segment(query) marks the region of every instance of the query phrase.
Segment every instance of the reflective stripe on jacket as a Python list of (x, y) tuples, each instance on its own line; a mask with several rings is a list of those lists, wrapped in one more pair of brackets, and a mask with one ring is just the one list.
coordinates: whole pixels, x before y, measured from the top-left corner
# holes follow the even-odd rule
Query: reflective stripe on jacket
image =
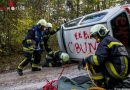
[[(43, 33), (45, 32), (41, 31), (40, 30), (38, 26), (34, 26), (31, 30), (29, 30), (25, 38), (22, 43), (23, 44), (23, 48), (25, 52), (27, 50), (28, 52), (31, 47), (31, 50), (36, 50), (39, 51), (43, 50), (43, 36), (44, 34)], [(34, 42), (36, 43), (31, 43)], [(33, 46), (33, 49), (32, 48)]]
[(128, 70), (128, 60), (127, 58), (128, 54), (124, 46), (121, 42), (114, 38), (108, 35), (108, 36), (105, 37), (99, 44), (97, 49), (95, 53), (95, 55), (93, 55), (88, 58), (89, 62), (93, 65), (97, 65), (98, 66), (104, 64), (105, 64), (105, 65), (107, 69), (109, 74), (115, 78), (121, 79), (124, 78)]

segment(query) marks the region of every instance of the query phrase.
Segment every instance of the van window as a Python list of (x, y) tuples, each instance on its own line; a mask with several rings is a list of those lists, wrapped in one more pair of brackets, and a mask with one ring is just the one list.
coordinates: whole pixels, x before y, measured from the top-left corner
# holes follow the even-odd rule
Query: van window
[(128, 18), (125, 12), (122, 13), (118, 15), (118, 16), (111, 20), (111, 24), (113, 33), (113, 36), (123, 43), (126, 47), (130, 46), (130, 27), (129, 23)]
[(104, 12), (102, 13), (96, 14), (85, 17), (81, 23), (82, 24), (86, 24), (98, 21), (102, 19), (103, 19), (103, 18), (107, 13), (108, 12)]
[(66, 27), (72, 27), (77, 25), (82, 18), (77, 18), (79, 19), (76, 19), (72, 21), (68, 22), (63, 25)]

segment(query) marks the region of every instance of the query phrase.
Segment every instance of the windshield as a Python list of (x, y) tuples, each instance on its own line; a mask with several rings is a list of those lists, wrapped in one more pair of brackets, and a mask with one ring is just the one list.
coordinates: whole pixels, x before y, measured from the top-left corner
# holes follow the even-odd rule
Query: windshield
[(76, 19), (72, 21), (65, 23), (65, 25), (63, 26), (68, 27), (72, 27), (77, 25), (82, 18), (77, 18), (79, 19)]
[(81, 23), (82, 24), (86, 24), (98, 21), (104, 18), (104, 17), (107, 13), (108, 12), (104, 12), (102, 13), (96, 14), (85, 17)]

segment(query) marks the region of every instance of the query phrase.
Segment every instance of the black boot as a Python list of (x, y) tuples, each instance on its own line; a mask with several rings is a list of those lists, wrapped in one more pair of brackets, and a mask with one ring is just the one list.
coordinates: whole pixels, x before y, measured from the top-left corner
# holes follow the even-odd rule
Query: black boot
[(17, 72), (20, 77), (21, 75), (22, 77), (23, 73), (22, 69), (17, 69)]
[(36, 67), (32, 67), (32, 71), (41, 71), (41, 68)]

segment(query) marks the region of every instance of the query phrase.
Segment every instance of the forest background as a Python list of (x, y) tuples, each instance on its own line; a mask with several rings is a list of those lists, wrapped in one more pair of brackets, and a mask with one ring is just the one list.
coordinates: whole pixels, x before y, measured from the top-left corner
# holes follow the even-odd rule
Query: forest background
[[(130, 3), (130, 0), (0, 0), (0, 73), (3, 73), (11, 71), (16, 69), (17, 66), (22, 60), (24, 58), (22, 54), (22, 41), (29, 28), (36, 24), (39, 19), (43, 18), (49, 22), (53, 24), (53, 29), (55, 29), (65, 22), (65, 20), (68, 21), (81, 16), (94, 12), (109, 8), (119, 5), (124, 5), (122, 4)], [(54, 49), (53, 50), (59, 50), (57, 38), (56, 34), (50, 38), (49, 43), (50, 47)], [(45, 51), (43, 54), (43, 60), (46, 53)]]

